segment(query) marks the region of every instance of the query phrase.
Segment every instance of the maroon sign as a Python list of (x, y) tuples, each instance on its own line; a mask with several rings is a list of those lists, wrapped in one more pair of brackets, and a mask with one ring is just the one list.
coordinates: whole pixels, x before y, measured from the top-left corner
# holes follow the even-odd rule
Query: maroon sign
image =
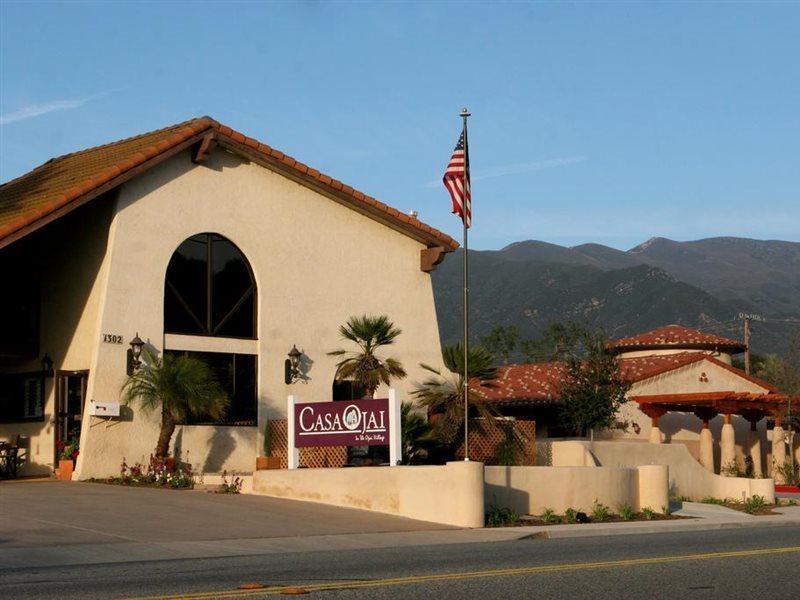
[(295, 422), (295, 447), (389, 445), (389, 399), (375, 399), (373, 400), (341, 401), (295, 404), (294, 408)]

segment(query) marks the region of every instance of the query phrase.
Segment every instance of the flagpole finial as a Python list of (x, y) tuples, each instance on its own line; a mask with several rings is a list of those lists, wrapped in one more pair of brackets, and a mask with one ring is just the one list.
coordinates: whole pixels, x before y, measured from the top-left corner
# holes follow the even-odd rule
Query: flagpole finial
[(469, 108), (463, 107), (460, 113), (460, 116), (464, 117), (468, 117), (472, 115), (471, 114), (468, 109)]

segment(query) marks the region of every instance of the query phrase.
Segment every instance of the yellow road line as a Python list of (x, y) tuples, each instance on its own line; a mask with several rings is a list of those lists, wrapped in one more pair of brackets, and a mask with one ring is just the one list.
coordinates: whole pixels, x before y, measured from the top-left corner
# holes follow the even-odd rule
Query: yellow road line
[[(446, 573), (379, 579), (365, 581), (331, 582), (304, 585), (295, 583), (294, 586), (299, 586), (311, 592), (315, 591), (368, 588), (453, 580), (522, 575), (556, 572), (671, 563), (690, 561), (800, 553), (800, 546), (695, 554), (617, 560), (611, 561), (560, 564), (485, 570), (478, 571)], [(214, 598), (228, 598), (279, 594), (288, 585), (279, 585), (256, 590), (235, 590), (141, 597), (135, 600), (198, 600)]]

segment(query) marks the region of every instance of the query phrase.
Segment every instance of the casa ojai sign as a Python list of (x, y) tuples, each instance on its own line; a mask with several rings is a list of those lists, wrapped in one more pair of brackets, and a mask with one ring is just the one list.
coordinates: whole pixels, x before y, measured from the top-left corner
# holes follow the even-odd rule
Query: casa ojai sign
[(330, 446), (368, 446), (389, 444), (389, 399), (375, 399), (373, 400), (343, 401), (295, 404), (295, 447)]
[(306, 447), (335, 446), (369, 446), (382, 445), (390, 447), (390, 465), (397, 465), (401, 460), (401, 432), (400, 403), (396, 390), (390, 389), (388, 398), (364, 400), (298, 403), (296, 396), (289, 396), (287, 408), (288, 423), (287, 440), (290, 446), (288, 460), (289, 468), (296, 468), (299, 463), (299, 448)]

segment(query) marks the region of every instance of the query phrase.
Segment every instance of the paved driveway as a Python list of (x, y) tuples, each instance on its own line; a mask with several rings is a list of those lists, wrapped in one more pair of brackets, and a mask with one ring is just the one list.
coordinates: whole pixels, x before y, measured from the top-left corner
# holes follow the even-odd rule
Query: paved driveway
[(161, 543), (313, 536), (448, 529), (441, 525), (365, 511), (261, 496), (216, 494), (204, 492), (121, 487), (102, 484), (49, 482), (0, 483), (0, 549), (124, 543)]

